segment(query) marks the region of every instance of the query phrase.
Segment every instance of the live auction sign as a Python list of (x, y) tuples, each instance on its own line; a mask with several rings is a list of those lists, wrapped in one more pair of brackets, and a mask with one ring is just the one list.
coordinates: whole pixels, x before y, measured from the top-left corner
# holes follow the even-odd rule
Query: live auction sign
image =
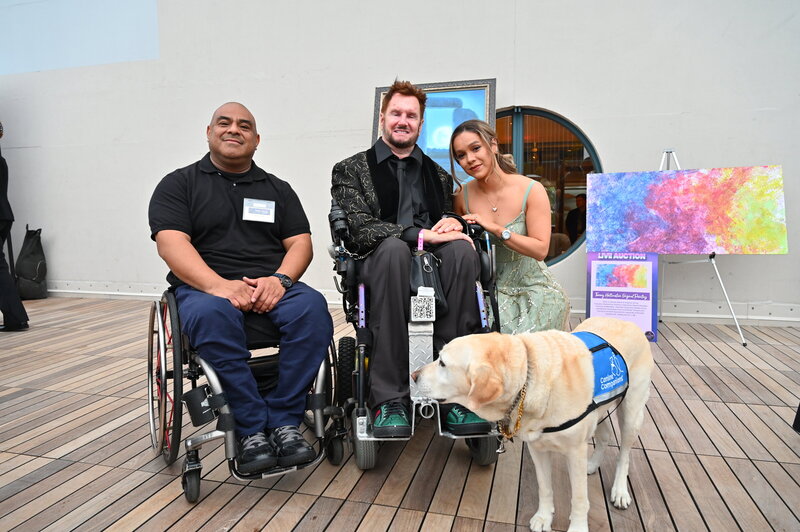
[(587, 285), (586, 316), (603, 316), (623, 319), (637, 324), (651, 341), (657, 341), (657, 285), (658, 253), (604, 252), (587, 252)]

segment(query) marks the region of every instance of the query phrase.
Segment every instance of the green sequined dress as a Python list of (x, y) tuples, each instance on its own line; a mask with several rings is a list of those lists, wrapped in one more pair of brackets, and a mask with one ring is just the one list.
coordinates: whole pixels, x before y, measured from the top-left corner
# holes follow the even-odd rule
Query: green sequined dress
[[(544, 262), (518, 253), (505, 246), (504, 242), (492, 235), (490, 237), (496, 248), (497, 285), (501, 332), (511, 334), (556, 329), (565, 330), (570, 309), (569, 300), (563, 289), (554, 278)], [(526, 236), (525, 209), (533, 181), (526, 191), (520, 214), (505, 227), (511, 231)], [(466, 185), (463, 189), (465, 208), (469, 211)]]

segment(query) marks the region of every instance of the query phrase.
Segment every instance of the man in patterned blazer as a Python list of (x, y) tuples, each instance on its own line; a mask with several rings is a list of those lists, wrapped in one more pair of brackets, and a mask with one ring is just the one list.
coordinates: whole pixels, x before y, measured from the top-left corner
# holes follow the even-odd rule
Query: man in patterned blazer
[[(408, 369), (408, 327), (410, 292), (409, 275), (411, 251), (421, 237), (425, 245), (441, 260), (440, 269), (442, 285), (449, 311), (438, 317), (434, 327), (434, 350), (438, 351), (446, 342), (456, 337), (477, 332), (480, 328), (480, 320), (475, 300), (475, 284), (480, 268), (478, 257), (458, 220), (442, 216), (452, 209), (453, 180), (449, 174), (421, 151), (416, 144), (423, 121), (426, 99), (425, 93), (407, 81), (395, 81), (383, 99), (380, 115), (381, 136), (372, 147), (336, 164), (332, 172), (332, 196), (346, 213), (351, 236), (347, 249), (365, 258), (360, 274), (370, 293), (368, 326), (374, 335), (370, 363), (368, 403), (374, 413), (373, 434), (377, 437), (408, 437), (411, 433), (408, 411), (409, 378)], [(489, 424), (462, 406), (456, 404), (445, 416), (445, 427), (457, 434), (475, 434), (491, 430)]]

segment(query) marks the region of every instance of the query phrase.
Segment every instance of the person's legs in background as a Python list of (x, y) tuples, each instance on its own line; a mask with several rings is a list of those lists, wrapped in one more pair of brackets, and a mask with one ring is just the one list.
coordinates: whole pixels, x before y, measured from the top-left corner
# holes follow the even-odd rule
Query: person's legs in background
[(3, 326), (0, 328), (0, 332), (7, 332), (23, 330), (28, 328), (28, 316), (19, 296), (15, 282), (10, 273), (10, 269), (5, 257), (5, 245), (13, 222), (4, 220), (0, 222), (0, 310), (3, 316)]

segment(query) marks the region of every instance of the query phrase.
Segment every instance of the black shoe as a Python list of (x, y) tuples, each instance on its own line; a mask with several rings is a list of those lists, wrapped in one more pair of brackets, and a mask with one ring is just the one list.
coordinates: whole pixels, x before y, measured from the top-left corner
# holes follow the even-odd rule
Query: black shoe
[(296, 426), (287, 425), (273, 429), (270, 435), (269, 440), (276, 451), (278, 465), (284, 467), (298, 465), (312, 461), (317, 456), (311, 445), (305, 440), (299, 430)]
[(27, 322), (19, 324), (6, 324), (0, 327), (0, 332), (7, 332), (20, 331), (25, 330), (29, 328), (29, 326)]
[(375, 416), (373, 422), (373, 436), (377, 438), (384, 438), (399, 437), (410, 438), (412, 433), (409, 418), (408, 411), (403, 403), (396, 401), (392, 401), (381, 404), (375, 412)]
[(278, 462), (277, 458), (272, 447), (268, 441), (264, 432), (257, 432), (257, 433), (244, 437), (239, 440), (237, 457), (238, 471), (245, 474), (249, 474), (268, 469), (274, 467)]

